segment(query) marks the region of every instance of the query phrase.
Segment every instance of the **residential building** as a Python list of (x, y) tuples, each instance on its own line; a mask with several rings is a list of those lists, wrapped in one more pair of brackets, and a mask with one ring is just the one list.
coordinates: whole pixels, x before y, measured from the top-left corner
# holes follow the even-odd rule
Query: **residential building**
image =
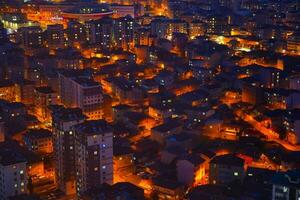
[(85, 118), (80, 108), (60, 108), (52, 113), (52, 120), (54, 143), (55, 164), (56, 168), (56, 175), (58, 184), (58, 188), (68, 195), (76, 193), (76, 182), (75, 157), (75, 137), (73, 129), (73, 126), (84, 122)]
[(77, 125), (73, 128), (76, 139), (74, 147), (75, 153), (76, 183), (77, 193), (82, 194), (89, 189), (97, 186), (104, 183), (111, 184), (113, 183), (113, 135), (111, 127), (103, 120), (95, 120), (91, 121), (87, 121), (83, 123)]
[(102, 119), (102, 112), (101, 107), (103, 100), (102, 88), (100, 84), (89, 78), (75, 75), (71, 73), (67, 70), (59, 74), (60, 89), (60, 93), (62, 104), (68, 107), (76, 108), (81, 108), (84, 113), (88, 118), (93, 119)]
[(0, 173), (1, 177), (0, 186), (0, 199), (7, 200), (11, 196), (13, 196), (27, 193), (27, 181), (28, 181), (26, 165), (26, 159), (20, 155), (12, 149), (6, 147), (8, 146), (4, 145), (0, 147)]
[(273, 188), (272, 191), (272, 200), (298, 200), (300, 197), (300, 174), (299, 170), (290, 170), (292, 171), (282, 172), (277, 172), (272, 179)]
[(31, 129), (27, 131), (23, 137), (24, 139), (25, 144), (30, 151), (42, 154), (49, 154), (53, 152), (53, 147), (52, 134), (49, 130), (43, 129)]
[(232, 154), (226, 154), (224, 155), (216, 156), (211, 160), (209, 168), (209, 182), (210, 184), (214, 184), (225, 185), (230, 183), (236, 181), (242, 182), (245, 173), (244, 164), (244, 160)]

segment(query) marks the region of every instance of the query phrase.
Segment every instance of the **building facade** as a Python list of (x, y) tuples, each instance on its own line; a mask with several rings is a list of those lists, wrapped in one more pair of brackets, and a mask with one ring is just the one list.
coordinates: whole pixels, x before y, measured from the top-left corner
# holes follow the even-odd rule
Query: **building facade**
[(75, 144), (75, 153), (76, 159), (75, 163), (76, 173), (76, 185), (77, 191), (79, 195), (86, 191), (86, 190), (100, 185), (104, 183), (111, 184), (113, 183), (113, 135), (112, 130), (106, 122), (102, 120), (95, 120), (93, 121), (87, 121), (74, 127), (74, 131), (76, 139)]

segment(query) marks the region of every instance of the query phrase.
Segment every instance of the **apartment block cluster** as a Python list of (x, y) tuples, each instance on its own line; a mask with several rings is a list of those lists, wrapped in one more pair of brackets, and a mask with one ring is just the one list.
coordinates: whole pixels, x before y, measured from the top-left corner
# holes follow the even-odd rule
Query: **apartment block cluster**
[(300, 200), (300, 2), (296, 0), (277, 1), (243, 0), (71, 0), (23, 0), (2, 0), (0, 4), (0, 199), (7, 200), (94, 199), (125, 200), (157, 199), (162, 200), (238, 200), (242, 199), (257, 200)]

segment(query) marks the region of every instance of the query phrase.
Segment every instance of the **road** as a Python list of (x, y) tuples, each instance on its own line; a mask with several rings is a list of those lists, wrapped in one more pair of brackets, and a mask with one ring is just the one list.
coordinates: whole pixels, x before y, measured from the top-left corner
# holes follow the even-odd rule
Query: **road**
[(254, 128), (265, 136), (266, 136), (267, 140), (270, 141), (275, 142), (279, 144), (287, 150), (292, 151), (300, 151), (300, 145), (293, 145), (285, 141), (280, 139), (278, 133), (272, 130), (265, 127), (258, 122), (250, 115), (240, 110), (239, 110), (235, 112), (236, 115), (246, 122), (253, 126)]

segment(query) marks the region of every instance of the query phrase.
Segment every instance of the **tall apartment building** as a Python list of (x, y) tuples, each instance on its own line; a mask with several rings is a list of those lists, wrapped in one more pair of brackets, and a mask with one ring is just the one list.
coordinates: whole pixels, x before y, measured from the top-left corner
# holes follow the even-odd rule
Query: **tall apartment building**
[(76, 173), (76, 183), (77, 191), (79, 195), (84, 192), (88, 189), (98, 186), (103, 183), (112, 184), (113, 180), (113, 133), (111, 127), (103, 120), (95, 120), (91, 121), (87, 121), (74, 127), (74, 131), (76, 140), (75, 145), (75, 155), (76, 159), (75, 163)]
[(237, 181), (242, 182), (245, 173), (244, 168), (244, 160), (232, 154), (225, 154), (227, 155), (222, 155), (214, 157), (211, 161), (209, 167), (209, 183), (212, 184), (224, 185), (229, 184), (235, 181)]
[(133, 48), (134, 42), (133, 44), (134, 38), (134, 28), (135, 24), (134, 20), (131, 16), (127, 16), (125, 17), (118, 18), (115, 20), (114, 29), (114, 34), (116, 46), (119, 47), (123, 48), (124, 50), (128, 50), (132, 48)]
[(80, 109), (76, 108), (62, 108), (57, 110), (52, 113), (52, 120), (54, 143), (54, 148), (56, 164), (56, 172), (59, 189), (66, 193), (67, 195), (76, 193), (75, 180), (76, 180), (75, 165), (75, 138), (73, 130), (73, 126), (84, 122), (85, 117)]
[(192, 40), (193, 39), (199, 36), (203, 36), (205, 33), (205, 24), (203, 22), (199, 21), (196, 21), (196, 20), (189, 23), (189, 36)]
[(7, 31), (4, 27), (3, 23), (1, 21), (0, 23), (0, 44), (6, 41), (7, 41)]
[(61, 101), (66, 107), (81, 108), (85, 115), (90, 119), (102, 119), (102, 114), (101, 106), (103, 99), (102, 88), (100, 84), (85, 76), (79, 76), (78, 73), (69, 73), (68, 71), (64, 71), (59, 74), (60, 91)]
[(277, 172), (274, 176), (271, 181), (272, 183), (272, 200), (296, 200), (300, 199), (300, 171), (298, 170), (289, 170), (291, 171), (283, 172)]
[(182, 20), (178, 19), (177, 19), (158, 18), (151, 22), (151, 33), (159, 38), (172, 39), (173, 35), (173, 33), (182, 33), (187, 34), (188, 32), (188, 23)]
[(52, 49), (63, 48), (64, 46), (65, 39), (64, 36), (64, 30), (63, 25), (59, 24), (54, 24), (56, 25), (49, 25), (48, 24), (46, 33), (47, 37), (47, 43), (48, 47)]
[(72, 45), (84, 43), (87, 41), (85, 26), (82, 24), (78, 22), (74, 21), (70, 21), (68, 24), (68, 27), (66, 31), (69, 44)]
[(19, 35), (22, 47), (26, 48), (25, 49), (29, 48), (33, 48), (40, 47), (43, 45), (43, 39), (42, 35), (43, 33), (41, 28), (37, 26), (32, 26), (30, 27), (23, 27), (18, 30), (19, 31), (17, 32), (21, 34)]
[(3, 200), (8, 200), (10, 196), (13, 196), (27, 193), (27, 180), (28, 180), (26, 168), (26, 160), (22, 156), (17, 153), (12, 149), (6, 147), (6, 145), (4, 145), (0, 147), (0, 178), (1, 176), (0, 183), (0, 199)]
[(24, 78), (25, 65), (25, 61), (24, 50), (16, 45), (12, 43), (8, 43), (4, 45), (1, 45), (0, 50), (0, 79), (9, 79), (14, 81), (21, 80)]
[(230, 22), (229, 17), (228, 17), (224, 15), (210, 15), (212, 16), (208, 16), (206, 20), (207, 22), (207, 26), (206, 33), (209, 34), (222, 34), (224, 35), (229, 33), (229, 28)]
[(144, 45), (149, 46), (150, 44), (150, 29), (144, 28), (145, 27), (141, 28), (135, 29), (134, 40), (135, 46), (140, 45)]
[(102, 19), (90, 21), (85, 24), (87, 28), (88, 32), (89, 43), (94, 44), (100, 45), (103, 48), (108, 48), (112, 47), (113, 43), (113, 26), (114, 22), (112, 18), (102, 18)]

